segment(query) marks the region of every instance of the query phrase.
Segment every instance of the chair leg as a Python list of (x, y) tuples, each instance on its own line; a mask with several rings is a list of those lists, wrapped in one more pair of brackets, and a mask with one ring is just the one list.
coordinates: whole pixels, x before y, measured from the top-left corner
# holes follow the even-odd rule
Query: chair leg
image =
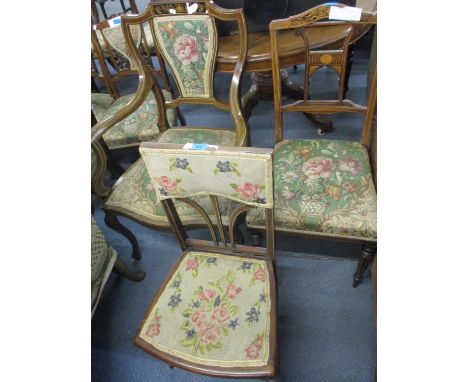
[(183, 115), (181, 110), (179, 109), (181, 108), (176, 108), (176, 111), (177, 117), (179, 120), (181, 124), (181, 126), (186, 126), (186, 121), (184, 115)]
[(127, 228), (121, 224), (116, 215), (112, 214), (113, 213), (106, 212), (104, 221), (107, 226), (125, 236), (130, 242), (132, 246), (132, 257), (137, 260), (141, 260), (140, 248), (139, 250), (139, 245), (133, 233)]
[(375, 245), (364, 245), (361, 253), (361, 257), (358, 263), (357, 269), (353, 277), (353, 287), (356, 288), (360, 283), (362, 281), (363, 275), (366, 270), (374, 257), (376, 255), (377, 249)]
[(146, 275), (146, 271), (139, 271), (131, 272), (128, 268), (127, 266), (122, 259), (118, 256), (117, 255), (116, 262), (115, 260), (113, 271), (121, 276), (126, 278), (132, 281), (139, 282), (140, 282), (144, 279)]

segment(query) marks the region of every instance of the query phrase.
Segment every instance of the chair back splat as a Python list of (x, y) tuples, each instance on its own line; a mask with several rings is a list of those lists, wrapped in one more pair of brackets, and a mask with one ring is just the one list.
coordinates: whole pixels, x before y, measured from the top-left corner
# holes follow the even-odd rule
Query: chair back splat
[[(228, 147), (208, 148), (204, 150), (196, 150), (184, 149), (182, 145), (151, 143), (147, 142), (140, 145), (140, 152), (144, 161), (157, 195), (165, 210), (171, 227), (183, 250), (214, 251), (220, 253), (251, 257), (260, 257), (270, 261), (274, 260), (273, 196), (272, 167), (272, 149)], [(266, 216), (266, 248), (236, 244), (236, 232), (239, 219), (247, 210), (257, 208), (265, 210)], [(205, 222), (211, 236), (211, 240), (204, 240), (189, 238), (175, 207), (173, 199), (178, 199), (194, 208)], [(217, 197), (223, 197), (233, 200), (237, 204), (230, 214), (228, 222), (223, 223)], [(216, 221), (212, 221), (202, 206), (190, 198), (199, 195), (209, 196)], [(224, 232), (224, 224), (229, 228)]]
[[(346, 74), (348, 62), (348, 48), (353, 43), (376, 23), (377, 17), (375, 13), (362, 12), (360, 21), (334, 21), (329, 18), (331, 6), (321, 5), (297, 15), (284, 19), (272, 21), (269, 26), (271, 43), (274, 92), (275, 118), (275, 138), (277, 143), (283, 140), (283, 112), (299, 112), (311, 114), (329, 114), (342, 112), (351, 113), (366, 113), (368, 108), (345, 98)], [(304, 98), (288, 104), (282, 104), (281, 78), (279, 60), (280, 48), (278, 36), (283, 30), (296, 30), (295, 35), (304, 41)], [(324, 66), (334, 69), (339, 74), (339, 87), (336, 99), (330, 100), (309, 100), (309, 85), (310, 77), (315, 71)], [(344, 37), (334, 49), (324, 50), (310, 50), (309, 35), (314, 33), (314, 30), (332, 27), (338, 23), (349, 25), (348, 31)], [(361, 137), (361, 144), (365, 142), (366, 137)], [(335, 7), (346, 7), (341, 4), (336, 4)], [(371, 96), (369, 101), (373, 101)]]
[[(158, 53), (169, 67), (177, 86), (179, 95), (172, 100), (166, 100), (159, 96), (160, 110), (175, 108), (183, 104), (197, 104), (214, 106), (231, 114), (235, 127), (236, 138), (235, 145), (244, 146), (247, 141), (247, 125), (241, 112), (240, 89), (240, 82), (247, 55), (247, 34), (246, 23), (242, 9), (225, 9), (218, 6), (211, 1), (200, 1), (192, 4), (183, 2), (171, 1), (158, 2), (150, 2), (145, 12), (139, 15), (128, 15), (122, 18), (122, 24), (128, 38), (130, 35), (130, 28), (146, 24), (150, 25), (145, 30), (147, 37), (154, 41)], [(237, 63), (230, 82), (229, 93), (229, 101), (220, 100), (214, 93), (214, 80), (218, 50), (218, 33), (216, 24), (218, 20), (236, 23), (239, 34), (239, 49), (237, 57)], [(131, 50), (141, 56), (134, 46)], [(134, 40), (127, 42), (134, 45)]]

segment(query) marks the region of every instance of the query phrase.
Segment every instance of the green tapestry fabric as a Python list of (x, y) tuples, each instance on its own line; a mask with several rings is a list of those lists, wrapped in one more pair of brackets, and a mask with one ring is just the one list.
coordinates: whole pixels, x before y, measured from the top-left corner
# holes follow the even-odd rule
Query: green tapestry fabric
[(214, 151), (162, 148), (140, 147), (140, 152), (150, 175), (152, 177), (158, 200), (173, 198), (184, 198), (199, 195), (215, 195), (228, 198), (249, 205), (269, 208), (273, 208), (272, 161), (272, 153), (253, 153), (244, 148), (240, 148), (236, 151), (226, 151), (221, 147)]
[[(275, 203), (275, 223), (276, 229), (287, 231), (321, 234), (367, 240), (377, 240), (377, 206), (376, 193), (372, 178), (368, 155), (365, 147), (356, 142), (325, 140), (286, 140), (276, 145), (274, 150), (273, 163)], [(264, 226), (264, 215), (261, 211), (249, 210), (247, 222), (249, 226)]]
[(182, 97), (197, 97), (208, 98), (213, 96), (213, 82), (214, 66), (217, 50), (217, 34), (214, 20), (208, 15), (174, 15), (165, 17), (158, 17), (154, 19), (155, 32), (159, 49), (164, 59), (169, 65), (178, 85)]
[(95, 221), (94, 216), (91, 219), (91, 309), (93, 313), (96, 306), (105, 283), (109, 274), (112, 269), (118, 253), (109, 245)]
[(266, 261), (204, 252), (188, 252), (171, 275), (169, 281), (151, 309), (138, 335), (142, 339), (158, 350), (201, 365), (232, 367), (255, 367), (267, 365), (269, 354), (269, 344), (274, 334), (270, 325), (272, 314), (271, 310), (272, 304), (269, 286), (274, 284), (273, 275), (269, 272)]
[[(129, 168), (121, 179), (114, 187), (112, 194), (105, 203), (105, 207), (110, 209), (115, 208), (123, 209), (149, 218), (153, 223), (162, 227), (170, 227), (165, 212), (158, 200), (152, 183), (142, 159), (140, 159)], [(203, 219), (196, 210), (184, 203), (176, 201), (175, 204), (182, 221), (186, 225), (205, 224)], [(219, 203), (223, 221), (228, 224), (230, 212), (239, 205), (225, 198), (219, 198)], [(213, 223), (217, 221), (208, 196), (200, 196), (191, 198), (202, 206), (209, 215)]]
[(196, 143), (203, 143), (222, 146), (235, 146), (236, 138), (236, 134), (234, 130), (207, 128), (195, 128), (193, 127), (186, 126), (182, 127), (174, 127), (167, 130), (161, 134), (158, 139), (158, 143), (171, 143), (175, 144)]
[[(152, 92), (150, 92), (141, 106), (133, 113), (120, 122), (113, 126), (104, 134), (103, 138), (109, 148), (113, 149), (135, 145), (145, 141), (155, 141), (160, 133), (157, 124), (157, 106), (155, 98)], [(92, 108), (98, 122), (114, 114), (126, 105), (135, 95), (132, 94), (121, 97), (109, 104), (110, 100), (114, 100), (108, 95), (97, 93), (92, 93)], [(174, 109), (168, 109), (167, 113), (168, 123), (170, 127), (176, 125), (176, 114)], [(168, 100), (172, 99), (170, 93), (163, 89), (164, 98)]]

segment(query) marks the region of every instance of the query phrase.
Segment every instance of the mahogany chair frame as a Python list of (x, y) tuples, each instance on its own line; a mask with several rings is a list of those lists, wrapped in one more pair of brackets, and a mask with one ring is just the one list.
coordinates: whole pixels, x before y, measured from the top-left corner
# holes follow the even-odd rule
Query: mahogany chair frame
[[(113, 190), (126, 175), (125, 173), (119, 178), (112, 188), (107, 186), (104, 182), (104, 177), (108, 160), (100, 143), (105, 132), (134, 112), (144, 101), (151, 90), (154, 94), (158, 105), (158, 127), (160, 132), (167, 131), (168, 125), (165, 111), (166, 106), (175, 108), (184, 103), (197, 103), (217, 106), (231, 113), (237, 133), (237, 145), (244, 147), (247, 143), (248, 131), (246, 122), (243, 117), (241, 109), (240, 92), (240, 80), (245, 64), (247, 49), (247, 35), (246, 24), (242, 9), (225, 9), (218, 6), (211, 1), (200, 1), (197, 13), (208, 14), (225, 21), (237, 21), (241, 34), (238, 61), (235, 68), (229, 94), (230, 105), (214, 99), (202, 99), (181, 97), (169, 102), (164, 100), (161, 88), (154, 79), (151, 70), (146, 64), (134, 42), (130, 30), (130, 25), (141, 23), (159, 15), (169, 15), (169, 9), (175, 8), (178, 14), (187, 12), (186, 3), (170, 1), (163, 4), (150, 4), (144, 13), (137, 15), (130, 15), (122, 16), (122, 28), (131, 58), (137, 66), (139, 78), (137, 93), (126, 105), (115, 114), (96, 124), (91, 130), (91, 143), (98, 158), (98, 167), (92, 183), (92, 191), (105, 201), (111, 194)], [(130, 241), (133, 251), (132, 255), (136, 260), (141, 257), (138, 243), (135, 237), (118, 219), (119, 215), (124, 216), (152, 229), (159, 230), (170, 230), (170, 226), (158, 224), (147, 217), (128, 210), (114, 208), (111, 210), (104, 207), (106, 224), (123, 235)], [(190, 228), (198, 228), (200, 225), (191, 225)]]
[[(201, 366), (157, 350), (135, 335), (134, 343), (149, 353), (161, 359), (170, 365), (200, 374), (223, 377), (242, 378), (260, 378), (275, 379), (278, 373), (277, 330), (277, 295), (274, 218), (274, 209), (243, 204), (230, 213), (227, 236), (222, 222), (217, 195), (208, 193), (212, 206), (215, 212), (216, 224), (212, 223), (206, 211), (199, 204), (188, 198), (177, 198), (177, 199), (194, 207), (204, 220), (213, 240), (205, 240), (189, 238), (175, 206), (172, 198), (159, 201), (163, 206), (172, 230), (176, 237), (183, 252), (177, 263), (173, 267), (173, 271), (177, 268), (180, 262), (188, 252), (197, 251), (265, 260), (270, 274), (273, 278), (270, 288), (271, 304), (271, 332), (274, 333), (270, 341), (268, 364), (262, 372), (258, 368), (234, 367), (230, 368), (213, 366)], [(266, 247), (253, 246), (237, 244), (235, 232), (239, 218), (251, 208), (264, 208), (266, 216)], [(235, 152), (241, 150), (251, 153), (262, 153), (271, 154), (273, 149), (220, 147), (219, 150)], [(140, 146), (144, 148), (181, 149), (183, 145), (167, 144), (162, 144), (146, 142)], [(153, 301), (155, 303), (170, 281), (173, 272), (170, 272)], [(153, 304), (151, 304), (138, 330), (140, 332), (152, 309)]]
[[(329, 114), (341, 112), (352, 113), (361, 113), (365, 115), (363, 128), (361, 132), (360, 143), (369, 150), (373, 134), (374, 120), (377, 104), (377, 67), (374, 68), (368, 91), (368, 106), (356, 104), (344, 98), (345, 86), (344, 78), (340, 78), (340, 85), (337, 100), (329, 100), (321, 101), (309, 100), (308, 88), (307, 84), (311, 73), (320, 67), (326, 65), (323, 61), (331, 63), (333, 68), (340, 73), (345, 73), (348, 42), (363, 28), (367, 28), (377, 24), (376, 14), (362, 12), (361, 21), (345, 21), (351, 26), (350, 33), (346, 36), (342, 49), (335, 50), (317, 51), (310, 50), (306, 35), (303, 30), (307, 27), (325, 26), (329, 23), (315, 23), (321, 20), (328, 19), (331, 6), (318, 6), (302, 13), (285, 19), (271, 21), (269, 26), (272, 51), (272, 58), (274, 93), (275, 125), (275, 139), (277, 144), (283, 140), (283, 112), (300, 112), (314, 114)], [(289, 104), (282, 105), (281, 88), (281, 78), (279, 61), (280, 49), (278, 42), (278, 31), (293, 29), (297, 31), (296, 36), (303, 39), (305, 44), (305, 75), (304, 98)], [(334, 240), (340, 240), (361, 243), (363, 247), (356, 271), (353, 277), (353, 287), (357, 286), (361, 281), (364, 273), (377, 251), (376, 240), (349, 239), (339, 238), (335, 236), (322, 234), (318, 235), (312, 232), (304, 231), (295, 235)], [(254, 242), (259, 243), (262, 235), (258, 232), (252, 232)], [(284, 231), (285, 235), (292, 233)], [(276, 229), (281, 232), (281, 227)]]

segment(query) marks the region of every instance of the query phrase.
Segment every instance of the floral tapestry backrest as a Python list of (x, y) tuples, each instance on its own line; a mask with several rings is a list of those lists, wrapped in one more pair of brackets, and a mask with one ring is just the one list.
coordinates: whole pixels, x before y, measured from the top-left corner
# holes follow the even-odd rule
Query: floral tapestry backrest
[(213, 18), (208, 15), (174, 15), (170, 16), (157, 17), (153, 20), (158, 49), (161, 54), (170, 67), (178, 85), (182, 97), (213, 98), (213, 85), (214, 67), (218, 43), (216, 25)]
[(191, 197), (197, 195), (215, 195), (225, 197), (249, 205), (267, 208), (273, 208), (272, 155), (272, 150), (266, 149), (245, 149), (221, 147), (215, 150), (194, 150), (180, 148), (172, 148), (176, 145), (169, 145), (145, 143), (139, 148), (159, 200)]
[[(122, 28), (119, 24), (118, 26), (112, 27), (104, 28), (98, 31), (103, 37), (103, 42), (104, 46), (102, 47), (105, 51), (106, 46), (104, 41), (107, 41), (111, 48), (115, 51), (130, 63), (130, 70), (137, 70), (137, 66), (133, 63), (128, 50), (123, 33)], [(141, 46), (142, 36), (140, 27), (136, 25), (132, 25), (130, 28), (134, 41), (137, 47)]]

